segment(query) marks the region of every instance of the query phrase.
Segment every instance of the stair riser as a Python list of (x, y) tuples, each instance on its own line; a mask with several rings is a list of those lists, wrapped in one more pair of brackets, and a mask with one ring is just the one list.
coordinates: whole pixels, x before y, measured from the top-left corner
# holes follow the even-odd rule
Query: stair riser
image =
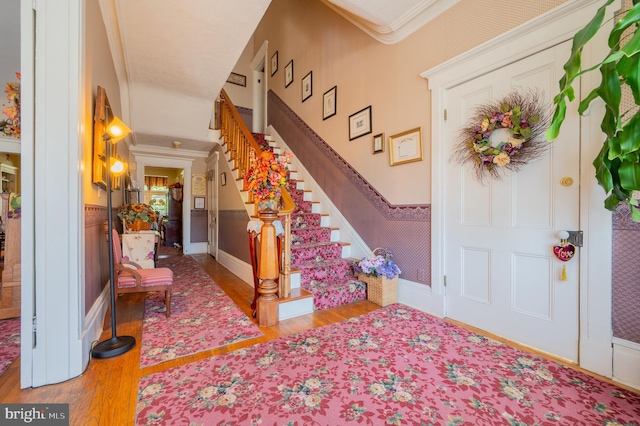
[(318, 243), (323, 242), (331, 242), (331, 229), (327, 228), (312, 228), (310, 229), (298, 229), (292, 230), (291, 235), (291, 242), (292, 246), (302, 244), (314, 242)]
[(313, 300), (315, 310), (320, 310), (342, 305), (356, 302), (367, 298), (366, 284), (358, 281), (352, 280), (343, 285), (338, 286), (316, 285), (311, 285), (305, 288), (314, 295)]
[(300, 229), (317, 227), (321, 226), (322, 222), (322, 216), (318, 214), (310, 214), (298, 214), (292, 215), (291, 219), (292, 225), (292, 229)]
[(355, 278), (351, 269), (347, 264), (340, 264), (342, 265), (322, 266), (320, 265), (316, 266), (300, 267), (300, 280), (302, 288), (306, 288), (311, 281), (325, 281), (335, 283)]
[(320, 262), (324, 260), (338, 259), (342, 258), (342, 246), (338, 243), (330, 243), (317, 246), (301, 247), (291, 246), (292, 255), (291, 260), (292, 265), (297, 265), (309, 262)]

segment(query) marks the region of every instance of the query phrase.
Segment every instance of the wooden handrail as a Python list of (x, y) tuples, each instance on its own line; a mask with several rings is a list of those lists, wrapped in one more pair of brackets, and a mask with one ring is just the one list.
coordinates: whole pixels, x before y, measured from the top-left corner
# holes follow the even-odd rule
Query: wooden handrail
[[(225, 90), (223, 88), (220, 95), (219, 110), (219, 125), (226, 149), (233, 163), (233, 167), (238, 173), (237, 179), (243, 179), (243, 189), (247, 190), (244, 179), (250, 167), (251, 152), (256, 157), (261, 153), (262, 149), (244, 122)], [(291, 252), (290, 237), (291, 219), (290, 215), (294, 211), (296, 206), (294, 201), (286, 188), (282, 188), (282, 197), (283, 205), (278, 214), (284, 221), (283, 226), (285, 232), (282, 247), (282, 253), (278, 253), (283, 259), (279, 282), (280, 286), (279, 293), (282, 298), (289, 297), (291, 290), (291, 281), (290, 277), (291, 271), (290, 260)], [(253, 202), (252, 194), (249, 192), (249, 201)]]

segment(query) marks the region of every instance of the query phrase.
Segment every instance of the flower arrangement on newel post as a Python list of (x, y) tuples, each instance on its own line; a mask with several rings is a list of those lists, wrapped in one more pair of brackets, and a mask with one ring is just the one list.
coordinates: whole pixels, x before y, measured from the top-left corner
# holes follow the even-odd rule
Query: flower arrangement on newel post
[(253, 197), (253, 201), (258, 204), (258, 210), (278, 210), (282, 195), (282, 188), (286, 186), (288, 181), (288, 166), (292, 157), (292, 153), (285, 152), (276, 157), (274, 153), (270, 151), (263, 151), (256, 157), (252, 150), (250, 156), (250, 167), (245, 176), (245, 187)]
[[(10, 136), (18, 138), (21, 136), (20, 117), (20, 82), (6, 82), (5, 92), (10, 105), (6, 107), (1, 112), (9, 118), (0, 121), (0, 132), (7, 136)], [(22, 75), (18, 72), (16, 72), (16, 77), (20, 80)]]

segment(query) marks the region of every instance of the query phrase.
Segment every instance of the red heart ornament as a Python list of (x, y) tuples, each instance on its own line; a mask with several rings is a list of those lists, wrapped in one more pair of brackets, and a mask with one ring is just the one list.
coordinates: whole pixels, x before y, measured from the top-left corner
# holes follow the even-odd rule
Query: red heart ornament
[(563, 245), (554, 245), (553, 248), (554, 255), (560, 260), (564, 262), (571, 260), (574, 256), (576, 252), (576, 246), (572, 244), (568, 243)]

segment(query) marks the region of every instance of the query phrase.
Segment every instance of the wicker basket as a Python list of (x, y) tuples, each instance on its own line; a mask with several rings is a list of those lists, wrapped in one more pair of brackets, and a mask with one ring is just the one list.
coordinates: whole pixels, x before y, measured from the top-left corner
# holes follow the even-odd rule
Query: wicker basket
[(397, 303), (398, 295), (398, 278), (397, 276), (392, 279), (389, 279), (383, 276), (376, 277), (358, 273), (357, 276), (358, 280), (362, 281), (367, 283), (367, 296), (368, 300), (381, 306), (386, 306), (390, 304)]

